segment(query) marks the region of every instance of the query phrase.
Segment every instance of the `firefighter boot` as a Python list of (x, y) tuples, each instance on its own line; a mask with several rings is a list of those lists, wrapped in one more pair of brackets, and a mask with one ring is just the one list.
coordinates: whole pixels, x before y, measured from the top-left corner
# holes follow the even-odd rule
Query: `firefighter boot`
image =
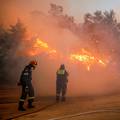
[(61, 97), (57, 96), (56, 97), (56, 102), (59, 102), (59, 98)]
[(65, 95), (64, 97), (63, 95), (61, 101), (64, 102), (66, 101)]
[(26, 111), (26, 109), (22, 106), (24, 105), (24, 101), (19, 101), (19, 105), (18, 110), (21, 111)]
[(28, 108), (33, 108), (36, 107), (32, 105), (33, 101), (34, 100), (29, 99), (31, 100), (28, 100)]

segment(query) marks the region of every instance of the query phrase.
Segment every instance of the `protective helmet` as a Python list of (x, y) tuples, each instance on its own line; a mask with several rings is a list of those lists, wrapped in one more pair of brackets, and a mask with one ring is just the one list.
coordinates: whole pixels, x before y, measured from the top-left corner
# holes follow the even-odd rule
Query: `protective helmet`
[(34, 60), (29, 63), (34, 66), (35, 65), (37, 65), (37, 61)]

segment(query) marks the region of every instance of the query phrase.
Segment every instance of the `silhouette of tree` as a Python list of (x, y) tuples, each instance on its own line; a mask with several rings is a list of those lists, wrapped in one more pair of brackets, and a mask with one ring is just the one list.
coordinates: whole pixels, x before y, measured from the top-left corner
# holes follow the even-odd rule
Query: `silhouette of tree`
[[(8, 28), (10, 29), (4, 29), (4, 28), (1, 24), (0, 29), (0, 52), (1, 50), (0, 55), (0, 67), (1, 65), (0, 74), (0, 82), (2, 83), (6, 83), (8, 82), (9, 84), (9, 80), (12, 79), (14, 82), (16, 78), (15, 77), (15, 72), (18, 73), (15, 70), (15, 68), (20, 64), (18, 64), (20, 60), (18, 58), (16, 55), (16, 52), (20, 45), (23, 40), (24, 38), (25, 40), (26, 30), (24, 26), (19, 19), (15, 25), (12, 25)], [(12, 67), (12, 71), (11, 69)]]

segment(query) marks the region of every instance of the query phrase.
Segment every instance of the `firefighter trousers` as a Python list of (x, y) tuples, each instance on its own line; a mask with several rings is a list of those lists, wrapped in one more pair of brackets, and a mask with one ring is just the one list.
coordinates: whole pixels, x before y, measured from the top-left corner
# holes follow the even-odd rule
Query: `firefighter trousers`
[(28, 104), (31, 104), (33, 102), (34, 98), (34, 89), (32, 85), (33, 84), (29, 84), (27, 90), (25, 85), (22, 86), (22, 91), (20, 99), (21, 102), (24, 102), (28, 95)]
[(56, 84), (56, 96), (60, 96), (61, 92), (62, 93), (62, 97), (65, 97), (67, 89), (67, 83), (64, 83), (60, 82), (62, 83), (58, 82)]

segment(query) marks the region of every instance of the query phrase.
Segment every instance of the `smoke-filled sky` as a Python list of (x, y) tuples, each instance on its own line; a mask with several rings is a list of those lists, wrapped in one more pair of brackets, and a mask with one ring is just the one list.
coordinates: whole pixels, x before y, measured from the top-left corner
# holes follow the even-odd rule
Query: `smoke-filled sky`
[[(44, 42), (47, 42), (49, 46), (55, 49), (59, 52), (64, 56), (68, 56), (72, 50), (74, 48), (79, 50), (85, 46), (84, 39), (86, 37), (80, 38), (68, 29), (64, 29), (60, 27), (57, 25), (55, 20), (49, 16), (47, 16), (48, 11), (50, 8), (50, 3), (55, 3), (55, 4), (63, 6), (64, 10), (64, 13), (74, 16), (77, 21), (81, 23), (83, 22), (83, 18), (85, 13), (90, 12), (92, 13), (97, 10), (109, 10), (114, 9), (116, 13), (117, 11), (117, 16), (115, 17), (119, 18), (119, 17), (120, 0), (0, 0), (0, 24), (2, 23), (6, 25), (13, 24), (15, 24), (17, 19), (20, 18), (27, 28), (28, 31), (32, 33), (30, 37), (35, 33), (39, 35), (40, 39), (44, 40)], [(116, 68), (112, 66), (106, 67), (105, 69), (99, 66), (100, 65), (95, 65), (93, 66), (91, 71), (89, 73), (84, 66), (85, 65), (77, 64), (73, 64), (69, 61), (66, 59), (59, 60), (59, 57), (53, 60), (49, 59), (46, 54), (43, 54), (36, 57), (36, 58), (38, 62), (38, 66), (34, 72), (33, 71), (33, 76), (35, 84), (38, 93), (43, 94), (41, 95), (47, 94), (47, 95), (55, 93), (55, 89), (56, 71), (59, 67), (60, 64), (64, 62), (69, 73), (70, 73), (69, 80), (69, 94), (73, 95), (88, 94), (101, 94), (101, 93), (105, 94), (111, 92), (113, 92), (119, 90), (120, 86), (120, 81), (119, 83), (118, 78), (119, 76), (116, 77), (116, 73), (118, 75), (116, 72), (118, 68)], [(109, 38), (107, 34), (103, 39), (107, 41), (108, 40), (109, 44), (107, 44), (107, 49), (105, 45), (101, 45), (104, 47), (108, 50), (116, 47), (117, 43), (116, 42), (113, 46), (114, 40), (114, 38), (111, 34)], [(36, 17), (34, 13), (32, 12), (36, 11), (39, 13), (39, 17)], [(100, 31), (98, 32), (102, 32), (104, 31)]]
[(117, 14), (117, 18), (119, 18), (119, 14), (120, 2), (119, 0), (0, 0), (0, 21), (4, 22), (6, 25), (9, 21), (10, 23), (16, 20), (16, 18), (21, 18), (26, 19), (26, 17), (32, 12), (30, 11), (39, 10), (44, 12), (48, 12), (49, 6), (50, 3), (54, 3), (60, 5), (62, 5), (64, 8), (64, 10), (66, 13), (75, 17), (77, 21), (83, 20), (83, 15), (87, 12), (92, 12), (98, 10), (107, 10), (114, 9)]

